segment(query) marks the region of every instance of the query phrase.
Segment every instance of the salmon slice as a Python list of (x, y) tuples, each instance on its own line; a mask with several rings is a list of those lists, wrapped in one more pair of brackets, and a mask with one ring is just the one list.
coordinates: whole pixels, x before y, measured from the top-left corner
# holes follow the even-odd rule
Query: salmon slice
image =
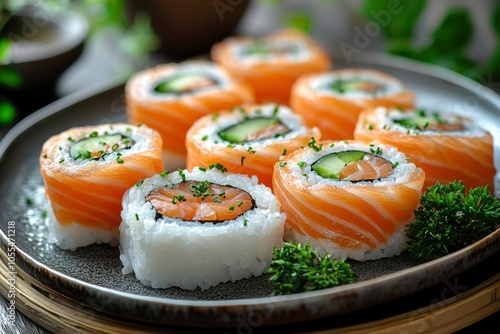
[[(234, 78), (222, 68), (213, 63), (205, 61), (187, 61), (179, 64), (175, 63), (161, 65), (138, 73), (129, 79), (126, 85), (125, 92), (126, 109), (128, 121), (132, 124), (145, 124), (159, 132), (163, 140), (163, 152), (166, 157), (172, 156), (179, 157), (185, 161), (186, 151), (184, 143), (188, 129), (196, 120), (205, 115), (237, 106), (254, 100), (252, 89), (247, 85)], [(164, 78), (174, 75), (186, 67), (201, 72), (210, 72), (213, 77), (194, 81), (184, 88), (193, 90), (190, 94), (177, 96), (170, 94), (166, 97), (154, 91), (155, 85)], [(164, 165), (164, 169), (173, 169), (183, 167), (169, 164), (168, 158)], [(213, 89), (199, 89), (209, 87), (213, 85)], [(214, 86), (214, 82), (222, 83)]]
[[(68, 225), (74, 223), (90, 227), (100, 227), (110, 230), (116, 230), (121, 222), (122, 197), (126, 190), (133, 186), (137, 181), (161, 172), (163, 168), (161, 145), (162, 140), (158, 132), (145, 126), (139, 127), (126, 124), (105, 124), (105, 125), (82, 127), (70, 129), (48, 139), (43, 145), (39, 160), (40, 164), (40, 171), (44, 181), (45, 189), (55, 216), (61, 225)], [(70, 142), (68, 138), (77, 143), (95, 131), (126, 134), (141, 140), (142, 150), (126, 153), (125, 147), (115, 143), (113, 148), (103, 142), (103, 150), (107, 147), (108, 151), (118, 151), (124, 153), (115, 159), (104, 161), (103, 154), (99, 153), (95, 155), (89, 154), (84, 157), (70, 157), (69, 152)], [(136, 139), (129, 144), (132, 146)]]
[[(307, 148), (292, 153), (281, 159), (282, 164), (275, 164), (273, 176), (273, 192), (282, 205), (282, 209), (287, 215), (287, 227), (300, 234), (309, 236), (317, 240), (326, 240), (345, 249), (368, 251), (388, 245), (394, 233), (414, 219), (413, 211), (418, 207), (425, 176), (423, 169), (414, 166), (408, 170), (407, 181), (398, 183), (387, 182), (374, 184), (366, 182), (347, 185), (344, 179), (337, 185), (335, 180), (309, 184), (308, 178), (293, 168), (300, 162), (306, 161), (313, 150)], [(364, 179), (368, 176), (376, 178), (393, 171), (392, 163), (384, 158), (372, 155), (366, 159), (347, 164), (347, 169), (353, 171), (351, 175), (362, 174)], [(317, 144), (323, 144), (323, 147), (338, 146), (340, 142), (322, 141)], [(361, 170), (366, 163), (370, 166), (369, 171)], [(371, 171), (372, 167), (383, 171), (376, 173)], [(347, 145), (361, 142), (347, 141)], [(389, 146), (381, 146), (385, 151)], [(367, 150), (371, 147), (366, 143)]]
[(254, 202), (250, 194), (241, 189), (229, 186), (224, 186), (211, 183), (207, 181), (200, 182), (196, 181), (186, 181), (167, 187), (160, 187), (150, 193), (146, 198), (152, 205), (161, 215), (173, 218), (179, 218), (188, 221), (215, 222), (231, 220), (236, 218), (254, 207)]
[(256, 130), (250, 133), (246, 136), (244, 140), (247, 141), (259, 140), (271, 138), (278, 134), (284, 134), (290, 131), (290, 129), (283, 124), (276, 124), (260, 129)]
[[(369, 109), (361, 113), (354, 135), (356, 140), (370, 141), (376, 140), (395, 147), (400, 151), (406, 154), (410, 161), (425, 170), (426, 176), (424, 190), (433, 185), (438, 181), (443, 184), (458, 180), (462, 180), (468, 189), (480, 186), (488, 186), (491, 192), (494, 193), (494, 180), (496, 173), (494, 162), (494, 154), (493, 139), (490, 133), (478, 129), (477, 135), (455, 133), (461, 129), (465, 123), (450, 123), (440, 122), (436, 126), (435, 133), (416, 133), (408, 131), (398, 131), (385, 125), (386, 116), (391, 108), (380, 108), (378, 109)], [(462, 122), (471, 122), (464, 118)], [(433, 130), (429, 125), (426, 130)], [(447, 131), (455, 131), (449, 135)]]
[[(332, 67), (331, 58), (321, 45), (303, 33), (293, 30), (283, 30), (263, 38), (262, 43), (272, 52), (269, 56), (257, 58), (253, 55), (235, 52), (235, 49), (248, 45), (256, 44), (256, 40), (248, 37), (231, 37), (213, 45), (211, 52), (211, 56), (214, 61), (223, 67), (233, 75), (251, 86), (257, 103), (272, 102), (288, 105), (291, 87), (298, 78), (304, 74), (325, 72)], [(307, 56), (293, 56), (296, 49)], [(279, 47), (280, 43), (287, 45), (291, 44), (295, 47)]]
[[(278, 162), (280, 157), (307, 145), (312, 137), (321, 139), (320, 131), (316, 127), (310, 128), (302, 125), (297, 130), (294, 135), (277, 137), (273, 140), (259, 142), (258, 138), (266, 137), (272, 134), (281, 133), (285, 128), (281, 126), (272, 127), (252, 134), (245, 139), (251, 139), (252, 143), (238, 143), (234, 144), (219, 141), (216, 143), (211, 140), (212, 136), (205, 137), (209, 130), (213, 128), (215, 122), (221, 122), (221, 124), (232, 124), (243, 116), (227, 110), (218, 113), (216, 119), (211, 115), (204, 116), (195, 122), (188, 131), (185, 144), (187, 149), (187, 169), (191, 170), (194, 166), (206, 166), (219, 163), (223, 164), (229, 172), (249, 175), (258, 177), (259, 182), (271, 187), (274, 164)], [(258, 104), (246, 104), (242, 106), (249, 117), (255, 116), (258, 110), (275, 107)], [(280, 113), (287, 115), (293, 114), (292, 110), (284, 106), (280, 106)]]
[[(360, 113), (365, 109), (379, 106), (396, 107), (413, 107), (415, 100), (415, 95), (412, 91), (405, 90), (401, 82), (397, 79), (384, 73), (375, 70), (357, 69), (344, 69), (318, 74), (313, 74), (305, 75), (298, 79), (291, 89), (290, 101), (290, 105), (292, 109), (303, 117), (307, 126), (318, 126), (322, 134), (322, 138), (334, 140), (352, 139), (354, 130)], [(375, 96), (363, 97), (350, 97), (339, 94), (332, 94), (324, 92), (316, 88), (313, 83), (318, 81), (318, 79), (332, 78), (355, 77), (359, 77), (363, 74), (378, 78), (380, 81), (391, 83), (400, 87), (400, 91), (389, 94), (380, 94)], [(367, 83), (364, 88), (369, 90), (378, 88)]]
[(354, 161), (348, 164), (341, 170), (339, 178), (342, 179), (354, 182), (357, 181), (370, 180), (374, 180), (387, 177), (393, 173), (393, 168), (391, 163), (387, 160), (381, 157), (374, 155), (370, 154), (366, 154), (363, 159), (358, 161)]

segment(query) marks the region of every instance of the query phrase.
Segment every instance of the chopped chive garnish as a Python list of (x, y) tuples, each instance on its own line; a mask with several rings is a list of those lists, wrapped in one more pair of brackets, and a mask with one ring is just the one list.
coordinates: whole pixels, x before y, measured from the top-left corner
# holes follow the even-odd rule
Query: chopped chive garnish
[(369, 130), (373, 130), (374, 128), (373, 124), (369, 124), (368, 128)]
[(43, 220), (44, 219), (47, 217), (48, 213), (47, 211), (43, 211), (41, 217), (42, 215)]
[(71, 138), (73, 137), (68, 137), (68, 141), (73, 142), (75, 142), (75, 139)]
[(186, 177), (182, 169), (178, 169), (177, 171), (178, 171), (180, 178), (181, 176), (182, 181), (186, 181)]
[(45, 159), (47, 159), (47, 154), (44, 154), (43, 157)]
[(308, 147), (312, 148), (315, 152), (319, 152), (322, 148), (323, 144), (321, 144), (318, 146), (316, 145), (316, 141), (314, 137), (311, 137), (310, 141), (308, 143)]
[(394, 168), (396, 168), (399, 164), (399, 162), (397, 161), (393, 163), (392, 166)]
[(139, 216), (136, 212), (135, 214), (135, 217), (137, 221), (139, 220)]
[(33, 204), (32, 200), (28, 197), (26, 197), (25, 201), (26, 205), (31, 206)]
[(133, 130), (129, 127), (127, 127), (125, 131), (127, 132), (131, 132)]
[(234, 211), (234, 206), (230, 206), (229, 209), (230, 211)]
[(202, 167), (198, 167), (199, 170), (203, 172), (206, 172), (206, 168)]
[(139, 123), (138, 122), (137, 127), (139, 127), (143, 126), (143, 123)]
[(62, 163), (66, 160), (63, 158), (59, 160), (59, 163)]
[(241, 156), (241, 164), (243, 167), (244, 160), (247, 158), (245, 156)]
[(227, 148), (233, 148), (237, 145), (233, 144), (229, 144), (228, 143)]
[(244, 226), (246, 227), (248, 223), (248, 219), (245, 219), (243, 223)]
[(280, 161), (279, 164), (280, 167), (282, 167), (286, 166), (287, 162), (283, 161)]
[(208, 135), (204, 135), (201, 139), (202, 141), (206, 141), (208, 139)]
[(139, 180), (138, 182), (137, 180), (136, 186), (138, 187), (142, 185), (144, 181), (145, 180)]
[(236, 205), (239, 207), (241, 207), (243, 204), (243, 202), (241, 201)]
[(275, 116), (278, 114), (279, 110), (279, 106), (275, 106), (272, 113), (274, 117)]
[(282, 155), (286, 155), (287, 151), (287, 149), (283, 149), (282, 151)]
[(257, 152), (251, 148), (253, 147), (248, 147), (247, 152), (249, 152), (250, 154), (254, 154)]
[(89, 137), (94, 138), (92, 137), (97, 137), (98, 135), (97, 131), (93, 131), (95, 132), (90, 133)]
[(297, 163), (300, 168), (304, 168), (306, 166), (306, 162), (302, 161), (301, 161)]
[(117, 163), (120, 164), (124, 164), (124, 160), (120, 157), (119, 156), (116, 160)]
[(215, 197), (213, 201), (217, 203), (221, 203), (222, 201), (220, 197)]
[(211, 119), (212, 121), (216, 121), (219, 116), (219, 114), (218, 113), (214, 113), (213, 115), (212, 113)]
[(165, 177), (170, 174), (169, 170), (166, 170), (162, 172), (159, 174), (161, 177)]

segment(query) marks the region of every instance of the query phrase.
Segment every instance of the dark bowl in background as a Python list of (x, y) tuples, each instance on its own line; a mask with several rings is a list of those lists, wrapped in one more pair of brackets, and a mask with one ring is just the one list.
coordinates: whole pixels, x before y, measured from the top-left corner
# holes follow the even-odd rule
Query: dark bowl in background
[(1, 64), (0, 66), (11, 66), (19, 73), (22, 79), (21, 83), (15, 87), (0, 87), (2, 95), (15, 105), (19, 113), (18, 117), (21, 118), (50, 102), (55, 98), (54, 93), (55, 84), (62, 73), (80, 57), (89, 33), (89, 25), (85, 17), (77, 13), (65, 11), (60, 13), (53, 13), (39, 7), (26, 7), (26, 8), (12, 16), (0, 32), (0, 37), (5, 37), (10, 40), (12, 44), (10, 64)]
[(128, 0), (129, 14), (131, 18), (139, 11), (146, 11), (151, 16), (151, 25), (161, 41), (161, 51), (171, 56), (178, 57), (186, 57), (193, 56), (208, 52), (213, 44), (230, 35), (239, 23), (247, 8), (250, 0), (132, 0)]

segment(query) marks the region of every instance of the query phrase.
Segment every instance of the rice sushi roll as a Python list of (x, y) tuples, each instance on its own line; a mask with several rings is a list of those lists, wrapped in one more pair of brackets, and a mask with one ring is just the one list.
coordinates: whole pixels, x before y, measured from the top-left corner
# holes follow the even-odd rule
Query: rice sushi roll
[(423, 109), (412, 109), (406, 110), (395, 108), (385, 108), (381, 107), (364, 111), (360, 116), (354, 135), (357, 140), (372, 140), (376, 139), (396, 147), (410, 158), (412, 162), (425, 170), (426, 175), (425, 188), (439, 182), (443, 184), (457, 180), (461, 180), (468, 189), (480, 186), (488, 186), (491, 192), (494, 193), (494, 181), (495, 175), (493, 138), (489, 132), (481, 128), (469, 118), (458, 114), (439, 112)]
[(413, 92), (406, 90), (401, 82), (396, 78), (376, 70), (368, 69), (342, 69), (319, 74), (312, 74), (301, 77), (294, 85), (291, 92), (290, 105), (293, 110), (304, 117), (305, 124), (309, 126), (318, 126), (322, 133), (322, 138), (335, 140), (352, 139), (359, 114), (365, 109), (379, 106), (396, 107), (413, 107), (415, 97)]
[(222, 68), (211, 62), (199, 60), (194, 60), (178, 63), (162, 64), (135, 74), (126, 84), (125, 93), (128, 121), (133, 124), (145, 124), (157, 130), (163, 137), (164, 169), (185, 168), (186, 150), (184, 144), (186, 132), (195, 120), (209, 113), (230, 108), (244, 103), (253, 101), (253, 94), (251, 88), (233, 78)]
[(394, 147), (377, 143), (370, 143), (358, 141), (322, 141), (311, 147), (298, 150), (285, 157), (275, 167), (273, 177), (273, 190), (287, 216), (285, 239), (304, 243), (309, 242), (321, 252), (326, 252), (339, 259), (370, 260), (397, 255), (405, 248), (405, 229), (414, 219), (414, 210), (418, 207), (425, 176), (424, 170), (407, 161), (406, 156)]
[(273, 102), (288, 105), (291, 87), (298, 77), (305, 74), (321, 72), (330, 70), (332, 66), (331, 58), (323, 48), (313, 39), (298, 31), (292, 30), (284, 30), (261, 38), (241, 37), (230, 37), (212, 46), (211, 55), (212, 59), (235, 76), (243, 80), (252, 87), (255, 94), (256, 102)]
[(320, 138), (320, 131), (316, 128), (309, 128), (303, 125), (302, 119), (289, 108), (283, 105), (269, 104), (248, 104), (230, 110), (206, 116), (196, 121), (189, 130), (186, 138), (187, 156), (187, 168), (191, 169), (195, 166), (206, 166), (221, 163), (231, 172), (258, 176), (258, 181), (270, 187), (272, 186), (272, 175), (274, 165), (282, 155), (286, 155), (302, 147), (307, 146), (312, 137)]
[(281, 246), (283, 237), (285, 216), (280, 211), (280, 205), (269, 188), (257, 183), (257, 179), (226, 172), (224, 168), (220, 165), (210, 168), (196, 167), (193, 171), (181, 170), (171, 173), (164, 172), (143, 180), (126, 192), (123, 201), (120, 248), (124, 274), (135, 272), (136, 278), (146, 285), (156, 288), (166, 288), (174, 286), (190, 290), (198, 288), (205, 290), (222, 282), (233, 281), (260, 275), (266, 271), (272, 259), (273, 248)]
[(40, 171), (44, 181), (45, 189), (50, 205), (47, 221), (49, 233), (49, 239), (63, 249), (74, 249), (96, 243), (117, 243), (119, 238), (119, 225), (121, 221), (121, 205), (123, 194), (140, 179), (154, 175), (162, 170), (161, 136), (154, 130), (144, 126), (139, 127), (120, 123), (72, 128), (49, 138), (43, 145), (39, 159)]

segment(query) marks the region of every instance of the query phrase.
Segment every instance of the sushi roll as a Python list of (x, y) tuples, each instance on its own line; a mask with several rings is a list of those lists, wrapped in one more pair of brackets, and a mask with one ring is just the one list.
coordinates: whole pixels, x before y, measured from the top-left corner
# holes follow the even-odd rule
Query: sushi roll
[(338, 259), (370, 260), (397, 255), (405, 248), (405, 229), (414, 219), (414, 210), (418, 207), (425, 176), (424, 170), (407, 161), (406, 156), (394, 147), (382, 144), (357, 141), (322, 141), (311, 147), (295, 151), (291, 155), (284, 157), (275, 166), (273, 177), (273, 190), (287, 216), (285, 239), (304, 243), (309, 242), (321, 252), (327, 252)]
[(123, 199), (122, 223), (120, 227), (120, 258), (123, 264), (123, 274), (135, 273), (136, 278), (146, 285), (156, 288), (166, 288), (174, 286), (190, 290), (198, 288), (205, 290), (222, 282), (233, 281), (260, 275), (266, 271), (272, 259), (273, 247), (280, 247), (283, 239), (285, 215), (281, 213), (279, 204), (269, 188), (257, 183), (257, 179), (226, 172), (223, 165), (219, 164), (215, 167), (196, 167), (193, 171), (181, 170), (171, 173), (164, 172), (143, 180), (127, 191)]
[(125, 88), (125, 95), (128, 121), (133, 124), (145, 124), (157, 130), (163, 137), (164, 169), (185, 168), (186, 150), (184, 144), (186, 132), (195, 120), (209, 113), (233, 107), (244, 103), (253, 101), (253, 94), (250, 87), (233, 79), (224, 69), (211, 62), (199, 60), (193, 60), (180, 63), (164, 64), (138, 73), (129, 79)]
[(73, 128), (51, 137), (43, 145), (39, 160), (41, 173), (44, 182), (46, 194), (50, 202), (47, 221), (49, 233), (49, 239), (63, 249), (74, 249), (96, 243), (117, 243), (119, 236), (119, 229), (122, 197), (124, 193), (140, 179), (154, 175), (162, 170), (161, 136), (154, 130), (144, 126), (139, 127), (121, 123)]
[(211, 55), (212, 59), (235, 76), (243, 80), (252, 87), (255, 94), (256, 102), (273, 102), (288, 105), (291, 87), (299, 76), (309, 73), (315, 73), (330, 70), (332, 66), (331, 58), (323, 48), (315, 41), (301, 32), (293, 30), (284, 30), (262, 38), (238, 37), (230, 37), (212, 46)]
[(308, 144), (312, 137), (320, 138), (320, 133), (318, 129), (304, 126), (301, 117), (294, 113), (287, 106), (272, 104), (250, 104), (201, 118), (189, 129), (186, 141), (187, 153), (187, 168), (191, 169), (195, 166), (206, 166), (220, 162), (231, 172), (258, 176), (258, 181), (270, 187), (272, 186), (272, 176), (274, 164), (278, 161), (280, 156), (288, 154)]
[(303, 116), (307, 126), (317, 125), (321, 131), (323, 139), (331, 139), (335, 140), (352, 139), (356, 123), (360, 112), (367, 108), (380, 106), (395, 107), (412, 107), (415, 99), (414, 93), (405, 89), (398, 79), (376, 70), (368, 69), (343, 69), (325, 73), (302, 76), (294, 85), (291, 94), (290, 105), (294, 111)]
[(438, 181), (443, 184), (461, 179), (467, 188), (472, 188), (480, 186), (488, 186), (491, 192), (494, 193), (494, 181), (495, 175), (493, 138), (489, 132), (481, 128), (467, 117), (451, 113), (438, 112), (422, 109), (412, 109), (406, 110), (395, 108), (388, 108), (380, 107), (367, 110), (361, 113), (354, 135), (357, 140), (372, 140), (376, 139), (396, 147), (410, 158), (412, 162), (425, 170), (426, 174), (425, 188), (433, 185)]

